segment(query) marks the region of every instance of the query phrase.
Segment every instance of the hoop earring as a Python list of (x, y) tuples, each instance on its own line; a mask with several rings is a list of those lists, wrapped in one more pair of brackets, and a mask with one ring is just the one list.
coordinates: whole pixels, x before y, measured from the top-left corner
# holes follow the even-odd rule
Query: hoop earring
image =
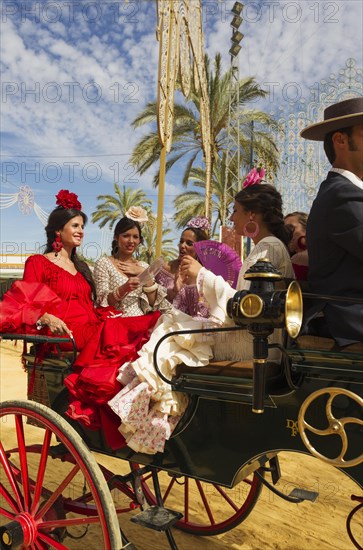
[[(251, 220), (245, 224), (243, 228), (243, 232), (245, 236), (253, 239), (253, 238), (257, 236), (260, 230), (259, 225), (258, 223), (252, 220)], [(249, 224), (254, 224), (255, 228), (251, 231), (248, 230), (248, 225), (251, 225)]]
[(59, 252), (61, 251), (63, 247), (63, 242), (62, 244), (61, 238), (59, 233), (57, 233), (55, 239), (52, 244), (52, 247), (55, 253), (55, 257), (57, 257)]

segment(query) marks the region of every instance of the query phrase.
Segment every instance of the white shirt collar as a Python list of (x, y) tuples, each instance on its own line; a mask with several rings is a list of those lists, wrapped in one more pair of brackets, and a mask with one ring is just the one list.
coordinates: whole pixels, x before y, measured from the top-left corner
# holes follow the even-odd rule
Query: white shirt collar
[(363, 181), (357, 176), (353, 173), (349, 171), (344, 169), (336, 168), (332, 167), (329, 172), (334, 172), (338, 173), (342, 175), (351, 181), (351, 182), (362, 190), (363, 190)]

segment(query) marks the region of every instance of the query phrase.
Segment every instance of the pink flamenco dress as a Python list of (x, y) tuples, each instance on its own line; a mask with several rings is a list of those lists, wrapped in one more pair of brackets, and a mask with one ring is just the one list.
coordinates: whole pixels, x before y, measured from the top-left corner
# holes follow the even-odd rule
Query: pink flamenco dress
[[(109, 445), (114, 449), (127, 445), (119, 430), (120, 418), (111, 411), (106, 403), (124, 387), (117, 379), (118, 370), (122, 364), (133, 360), (138, 356), (137, 351), (148, 341), (151, 332), (160, 315), (158, 311), (146, 315), (134, 317), (116, 317), (112, 315), (121, 313), (111, 308), (95, 308), (91, 298), (91, 287), (81, 273), (72, 274), (63, 269), (43, 255), (34, 255), (26, 260), (23, 281), (17, 281), (5, 295), (0, 307), (0, 330), (4, 332), (36, 333), (35, 323), (44, 312), (55, 315), (64, 321), (73, 334), (79, 354), (73, 366), (74, 372), (64, 380), (70, 394), (70, 403), (66, 414), (91, 429), (102, 429)], [(46, 327), (41, 333), (51, 335)], [(69, 349), (69, 344), (65, 343), (64, 350)]]
[(162, 267), (154, 279), (167, 290), (167, 297), (172, 304), (176, 309), (185, 313), (193, 317), (200, 317), (205, 318), (209, 317), (209, 310), (205, 303), (200, 299), (196, 285), (184, 285), (176, 295), (174, 298), (171, 298), (175, 282), (175, 275), (163, 268)]

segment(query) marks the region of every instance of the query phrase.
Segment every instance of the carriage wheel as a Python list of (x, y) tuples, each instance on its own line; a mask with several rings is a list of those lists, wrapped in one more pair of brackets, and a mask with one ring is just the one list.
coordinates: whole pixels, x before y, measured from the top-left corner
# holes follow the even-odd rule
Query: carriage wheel
[[(262, 483), (255, 473), (231, 489), (212, 483), (203, 482), (183, 475), (175, 476), (159, 469), (158, 474), (164, 505), (183, 514), (183, 518), (176, 523), (174, 527), (191, 534), (202, 536), (214, 536), (229, 531), (245, 520), (255, 505), (262, 489)], [(142, 486), (146, 500), (151, 505), (156, 504), (156, 500), (151, 473), (141, 476)], [(130, 463), (132, 470), (137, 470), (140, 466), (135, 463)]]
[(75, 550), (95, 547), (107, 550), (118, 550), (122, 545), (117, 517), (112, 499), (105, 480), (94, 458), (85, 444), (72, 427), (54, 411), (42, 405), (29, 401), (10, 401), (0, 404), (0, 418), (2, 434), (8, 429), (10, 439), (13, 433), (13, 445), (0, 443), (0, 542), (1, 548), (11, 549), (20, 547), (24, 549), (39, 550), (51, 549), (64, 550), (71, 548)]

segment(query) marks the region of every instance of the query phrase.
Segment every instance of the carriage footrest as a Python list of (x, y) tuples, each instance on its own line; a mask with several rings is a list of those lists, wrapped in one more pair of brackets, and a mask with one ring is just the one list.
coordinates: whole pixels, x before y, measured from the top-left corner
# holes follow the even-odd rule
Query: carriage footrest
[(313, 502), (315, 501), (319, 494), (319, 493), (302, 489), (296, 488), (294, 489), (293, 489), (289, 495), (291, 497), (298, 498), (305, 501), (306, 500)]
[(141, 512), (135, 516), (131, 518), (131, 521), (146, 527), (159, 531), (163, 531), (171, 527), (178, 521), (183, 517), (183, 514), (163, 507), (155, 506), (150, 506), (150, 507)]

